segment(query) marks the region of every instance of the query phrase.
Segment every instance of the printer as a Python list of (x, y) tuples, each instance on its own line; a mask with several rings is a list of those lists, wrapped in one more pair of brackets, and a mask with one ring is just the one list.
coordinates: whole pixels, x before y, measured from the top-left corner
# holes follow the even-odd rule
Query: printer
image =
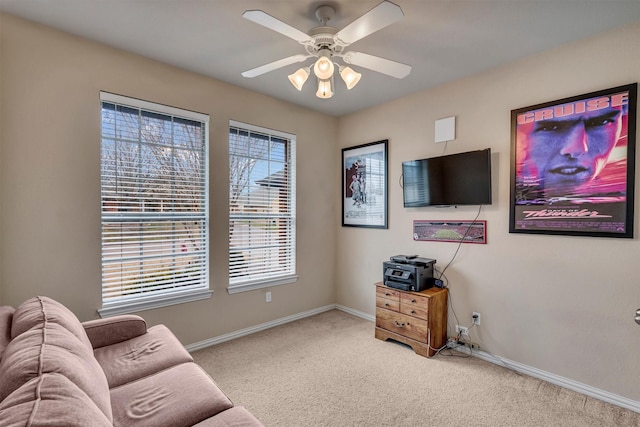
[(433, 271), (436, 260), (432, 259), (418, 257), (417, 255), (398, 255), (390, 257), (390, 261), (383, 262), (383, 282), (386, 286), (407, 291), (420, 291), (429, 288), (433, 285)]

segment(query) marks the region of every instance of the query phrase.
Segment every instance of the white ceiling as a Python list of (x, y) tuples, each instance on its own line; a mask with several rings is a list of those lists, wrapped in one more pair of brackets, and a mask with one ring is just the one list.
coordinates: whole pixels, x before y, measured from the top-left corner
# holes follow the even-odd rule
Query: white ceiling
[(378, 4), (382, 0), (338, 0), (320, 1), (298, 0), (0, 0), (0, 10), (113, 46), (335, 116), (347, 114), (440, 84), (489, 69), (525, 56), (640, 20), (640, 0), (397, 0), (405, 15), (403, 19), (351, 45), (350, 49), (412, 65), (412, 74), (401, 80), (361, 68), (362, 80), (351, 92), (337, 79), (335, 96), (328, 100), (316, 98), (311, 78), (300, 93), (289, 82), (286, 76), (301, 66), (295, 64), (252, 79), (242, 77), (240, 72), (305, 51), (303, 47), (289, 38), (242, 18), (244, 10), (259, 9), (305, 32), (320, 24), (313, 13), (320, 4), (331, 4), (338, 12), (329, 24), (340, 29)]

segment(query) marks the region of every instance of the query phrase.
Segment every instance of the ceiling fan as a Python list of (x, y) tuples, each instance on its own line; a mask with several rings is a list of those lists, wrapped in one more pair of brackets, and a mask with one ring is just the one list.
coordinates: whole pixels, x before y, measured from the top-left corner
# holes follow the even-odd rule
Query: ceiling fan
[(316, 8), (315, 14), (321, 25), (310, 30), (307, 34), (260, 10), (248, 10), (243, 13), (244, 18), (291, 38), (304, 46), (306, 54), (297, 54), (242, 72), (243, 77), (253, 78), (295, 63), (303, 62), (310, 58), (318, 58), (313, 64), (299, 69), (288, 77), (294, 87), (300, 91), (309, 76), (312, 68), (318, 82), (318, 90), (316, 94), (319, 98), (331, 98), (334, 93), (334, 72), (337, 64), (340, 76), (350, 90), (360, 81), (361, 75), (348, 66), (336, 62), (337, 57), (346, 64), (358, 66), (400, 79), (406, 77), (411, 71), (411, 66), (369, 54), (345, 50), (349, 45), (367, 36), (400, 20), (404, 15), (400, 7), (389, 1), (383, 1), (372, 9), (340, 30), (327, 24), (335, 15), (335, 9), (328, 5), (322, 5)]

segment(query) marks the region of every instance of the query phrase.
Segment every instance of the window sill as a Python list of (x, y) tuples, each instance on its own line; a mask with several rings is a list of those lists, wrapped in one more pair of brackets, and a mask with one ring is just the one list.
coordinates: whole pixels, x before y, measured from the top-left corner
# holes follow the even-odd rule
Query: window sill
[(232, 294), (249, 291), (271, 287), (281, 285), (293, 283), (297, 282), (298, 277), (296, 274), (291, 276), (281, 277), (271, 280), (267, 280), (249, 281), (228, 286), (227, 290), (229, 294)]
[(109, 317), (124, 314), (129, 314), (141, 311), (201, 300), (210, 298), (213, 292), (207, 288), (206, 290), (200, 290), (185, 292), (179, 294), (159, 296), (137, 301), (129, 301), (121, 303), (112, 303), (103, 306), (98, 312), (101, 318)]

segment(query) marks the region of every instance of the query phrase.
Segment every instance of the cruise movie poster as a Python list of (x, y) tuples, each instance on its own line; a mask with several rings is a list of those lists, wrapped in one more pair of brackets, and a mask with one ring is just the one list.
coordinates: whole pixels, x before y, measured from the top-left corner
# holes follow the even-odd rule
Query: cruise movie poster
[(633, 207), (634, 185), (637, 83), (511, 111), (511, 196), (510, 233), (554, 234), (633, 238)]

